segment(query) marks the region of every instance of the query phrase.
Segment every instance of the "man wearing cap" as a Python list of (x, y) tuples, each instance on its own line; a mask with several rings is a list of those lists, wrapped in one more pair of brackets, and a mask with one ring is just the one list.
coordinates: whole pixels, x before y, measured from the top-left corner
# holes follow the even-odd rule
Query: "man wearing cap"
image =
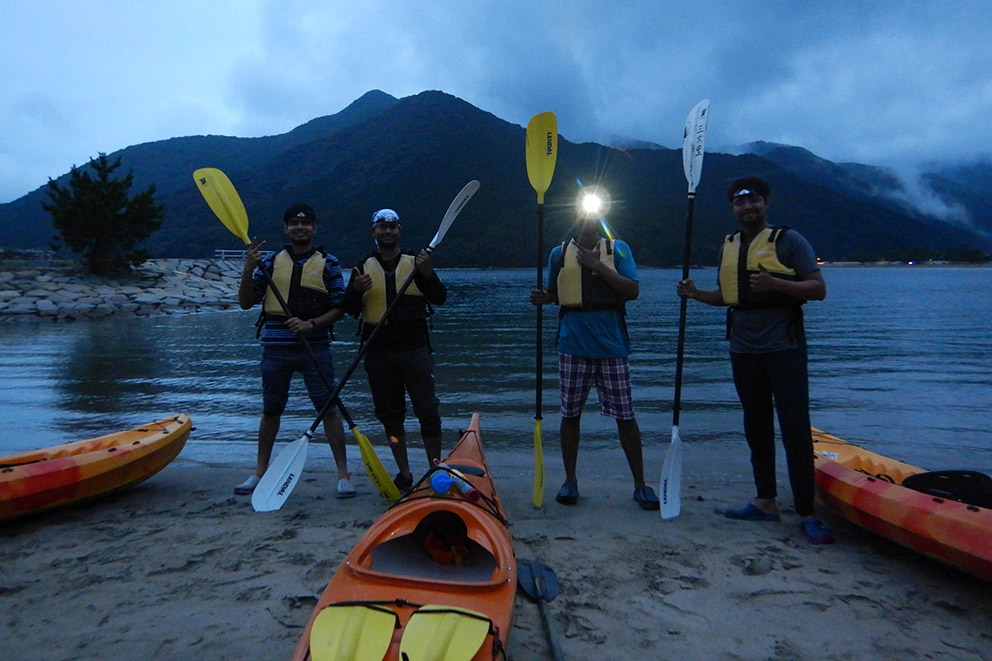
[(615, 419), (621, 444), (634, 481), (633, 500), (644, 510), (657, 510), (661, 506), (658, 497), (644, 481), (641, 435), (633, 406), (629, 361), (631, 350), (625, 319), (625, 304), (639, 296), (639, 285), (635, 259), (627, 242), (603, 238), (598, 213), (583, 212), (577, 217), (577, 235), (565, 244), (553, 248), (549, 256), (547, 288), (531, 289), (530, 300), (533, 305), (559, 304), (560, 308), (558, 340), (559, 358), (559, 386), (561, 405), (560, 437), (565, 480), (556, 497), (557, 503), (575, 506), (579, 500), (577, 469), (581, 414), (594, 383), (597, 389), (602, 414)]
[[(376, 328), (381, 325), (366, 353), (364, 361), (377, 419), (382, 423), (399, 471), (394, 480), (400, 490), (411, 487), (413, 478), (407, 455), (405, 426), (406, 396), (410, 398), (414, 413), (418, 420), (429, 464), (440, 458), (442, 444), (441, 423), (433, 373), (434, 363), (429, 338), (429, 317), (433, 311), (432, 305), (442, 305), (447, 299), (447, 290), (432, 267), (430, 255), (425, 249), (418, 254), (402, 251), (400, 247), (401, 223), (398, 214), (390, 209), (381, 209), (371, 216), (371, 233), (378, 247), (353, 271), (343, 305), (345, 313), (361, 317), (361, 337), (364, 344)], [(413, 281), (385, 320), (385, 313), (406, 281), (412, 276)]]
[(801, 517), (800, 530), (812, 544), (832, 543), (832, 533), (814, 516), (814, 467), (810, 425), (806, 342), (802, 306), (808, 301), (825, 299), (826, 287), (812, 247), (800, 233), (791, 229), (769, 227), (766, 218), (770, 190), (767, 183), (756, 176), (736, 180), (726, 194), (741, 229), (725, 239), (721, 251), (717, 290), (699, 290), (690, 278), (677, 284), (677, 295), (715, 306), (728, 306), (727, 331), (734, 382), (743, 408), (745, 436), (749, 446), (757, 496), (741, 509), (728, 509), (724, 513), (727, 518), (754, 521), (779, 521), (776, 499), (774, 417), (777, 412), (796, 512)]
[[(302, 374), (313, 406), (319, 411), (323, 409), (334, 386), (334, 369), (330, 347), (332, 325), (343, 316), (341, 305), (345, 291), (341, 268), (337, 258), (312, 245), (316, 230), (316, 215), (309, 205), (298, 203), (288, 207), (283, 216), (283, 230), (291, 241), (280, 253), (263, 256), (261, 249), (265, 242), (254, 239), (247, 248), (245, 265), (238, 294), (240, 308), (247, 310), (259, 303), (263, 304), (259, 322), (259, 336), (262, 349), (261, 367), (263, 392), (263, 413), (259, 427), (257, 465), (254, 474), (234, 489), (240, 495), (252, 493), (268, 466), (273, 446), (288, 398), (290, 384), (294, 371)], [(324, 432), (331, 447), (338, 473), (337, 498), (349, 498), (355, 496), (347, 464), (343, 427), (336, 408), (331, 407), (323, 418)], [(292, 314), (287, 317), (280, 302), (267, 284), (270, 278)]]

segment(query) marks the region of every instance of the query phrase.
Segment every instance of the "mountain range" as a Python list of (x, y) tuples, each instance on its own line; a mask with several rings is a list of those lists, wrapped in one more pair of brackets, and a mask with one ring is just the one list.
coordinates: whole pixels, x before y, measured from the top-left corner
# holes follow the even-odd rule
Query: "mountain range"
[[(265, 137), (189, 136), (136, 145), (108, 154), (134, 174), (133, 194), (155, 184), (157, 201), (165, 206), (166, 221), (144, 246), (154, 257), (210, 257), (216, 249), (242, 247), (208, 209), (192, 180), (192, 171), (202, 167), (218, 167), (231, 178), (248, 210), (251, 236), (263, 237), (271, 248), (282, 244), (281, 213), (289, 204), (304, 200), (318, 211), (318, 241), (349, 265), (373, 248), (368, 223), (372, 211), (386, 206), (397, 211), (403, 220), (402, 245), (409, 250), (427, 245), (450, 202), (466, 182), (477, 178), (482, 186), (454, 223), (435, 259), (439, 267), (534, 267), (536, 232), (536, 195), (528, 180), (524, 156), (525, 130), (444, 92), (430, 91), (399, 99), (379, 91), (370, 91), (337, 114), (316, 118), (284, 134)], [(771, 185), (770, 222), (800, 230), (827, 261), (923, 260), (929, 258), (981, 259), (992, 250), (992, 207), (983, 192), (992, 175), (989, 162), (931, 170), (908, 182), (898, 172), (870, 165), (831, 162), (798, 147), (756, 141), (730, 153), (707, 153), (694, 207), (693, 262), (715, 264), (720, 240), (737, 228), (725, 198), (725, 190), (738, 176), (762, 175)], [(630, 242), (640, 265), (673, 266), (681, 263), (688, 197), (681, 152), (637, 140), (611, 145), (571, 142), (559, 136), (556, 174), (546, 195), (545, 236), (548, 247), (570, 236), (575, 201), (582, 186), (594, 184), (609, 192), (612, 203), (605, 217), (614, 235)], [(0, 248), (47, 249), (53, 234), (50, 216), (40, 208), (47, 198), (45, 185), (0, 207)], [(68, 172), (56, 181), (67, 186)]]

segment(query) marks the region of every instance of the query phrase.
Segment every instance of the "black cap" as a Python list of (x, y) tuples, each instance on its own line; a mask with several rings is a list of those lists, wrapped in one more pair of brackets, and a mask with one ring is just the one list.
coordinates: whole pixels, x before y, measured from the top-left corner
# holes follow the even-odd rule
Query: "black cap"
[(288, 208), (284, 213), (283, 218), (283, 223), (288, 223), (291, 218), (305, 218), (316, 224), (316, 216), (312, 207), (304, 203), (295, 203)]

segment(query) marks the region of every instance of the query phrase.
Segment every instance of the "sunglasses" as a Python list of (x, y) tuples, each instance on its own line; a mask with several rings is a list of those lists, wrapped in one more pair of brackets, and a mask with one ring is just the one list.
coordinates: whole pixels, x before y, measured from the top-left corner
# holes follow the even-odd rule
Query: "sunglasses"
[(300, 226), (314, 226), (314, 221), (308, 218), (291, 218), (285, 222), (286, 226), (290, 227), (299, 225)]

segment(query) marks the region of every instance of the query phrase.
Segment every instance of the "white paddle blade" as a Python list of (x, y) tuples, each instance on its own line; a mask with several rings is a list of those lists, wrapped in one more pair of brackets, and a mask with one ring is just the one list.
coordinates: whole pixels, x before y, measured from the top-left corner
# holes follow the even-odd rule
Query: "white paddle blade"
[(444, 216), (437, 232), (429, 245), (429, 250), (432, 250), (438, 246), (459, 213), (479, 188), (480, 184), (477, 180), (473, 180), (466, 184), (463, 188), (453, 200), (450, 205)]
[(677, 517), (680, 513), (680, 501), (682, 457), (682, 450), (678, 427), (673, 425), (671, 443), (666, 453), (662, 471), (659, 490), (661, 501), (661, 517), (666, 520)]
[(258, 512), (266, 512), (280, 509), (286, 501), (299, 480), (306, 461), (310, 437), (309, 433), (305, 433), (302, 437), (286, 446), (270, 464), (265, 473), (261, 478), (252, 495), (252, 505), (254, 510)]
[(694, 194), (700, 179), (704, 154), (705, 132), (707, 127), (709, 99), (699, 102), (689, 113), (684, 129), (683, 144), (683, 163), (685, 176), (688, 183), (688, 194)]

